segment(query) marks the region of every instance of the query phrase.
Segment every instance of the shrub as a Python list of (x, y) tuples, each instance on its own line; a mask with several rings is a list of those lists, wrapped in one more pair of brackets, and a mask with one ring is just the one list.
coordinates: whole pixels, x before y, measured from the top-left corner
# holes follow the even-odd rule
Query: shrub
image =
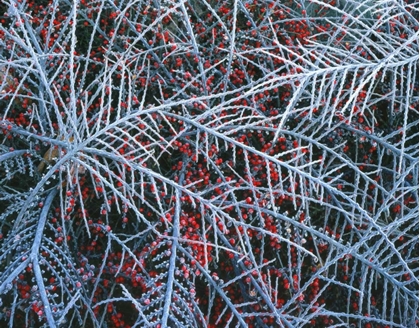
[(418, 318), (418, 3), (398, 1), (203, 1), (29, 1), (1, 1), (0, 106), (1, 151), (0, 156), (0, 291), (3, 310), (0, 317), (9, 327), (66, 326), (101, 327), (415, 327)]

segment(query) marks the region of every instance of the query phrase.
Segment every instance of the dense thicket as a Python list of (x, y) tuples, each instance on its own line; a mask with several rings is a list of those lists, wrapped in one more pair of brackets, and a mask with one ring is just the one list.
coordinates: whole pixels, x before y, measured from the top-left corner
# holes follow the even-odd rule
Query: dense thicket
[(10, 327), (406, 327), (418, 326), (418, 181), (418, 100), (418, 1), (327, 1), (203, 0), (171, 1), (0, 0), (0, 324)]

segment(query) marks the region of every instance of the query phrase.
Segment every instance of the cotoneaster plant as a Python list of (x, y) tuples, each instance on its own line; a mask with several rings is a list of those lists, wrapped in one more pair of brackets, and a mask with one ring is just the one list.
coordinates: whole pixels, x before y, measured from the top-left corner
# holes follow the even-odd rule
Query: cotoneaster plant
[(9, 1), (0, 1), (0, 271), (0, 322), (9, 327), (412, 327), (418, 325), (418, 2), (396, 1), (361, 3), (357, 1), (91, 1)]

